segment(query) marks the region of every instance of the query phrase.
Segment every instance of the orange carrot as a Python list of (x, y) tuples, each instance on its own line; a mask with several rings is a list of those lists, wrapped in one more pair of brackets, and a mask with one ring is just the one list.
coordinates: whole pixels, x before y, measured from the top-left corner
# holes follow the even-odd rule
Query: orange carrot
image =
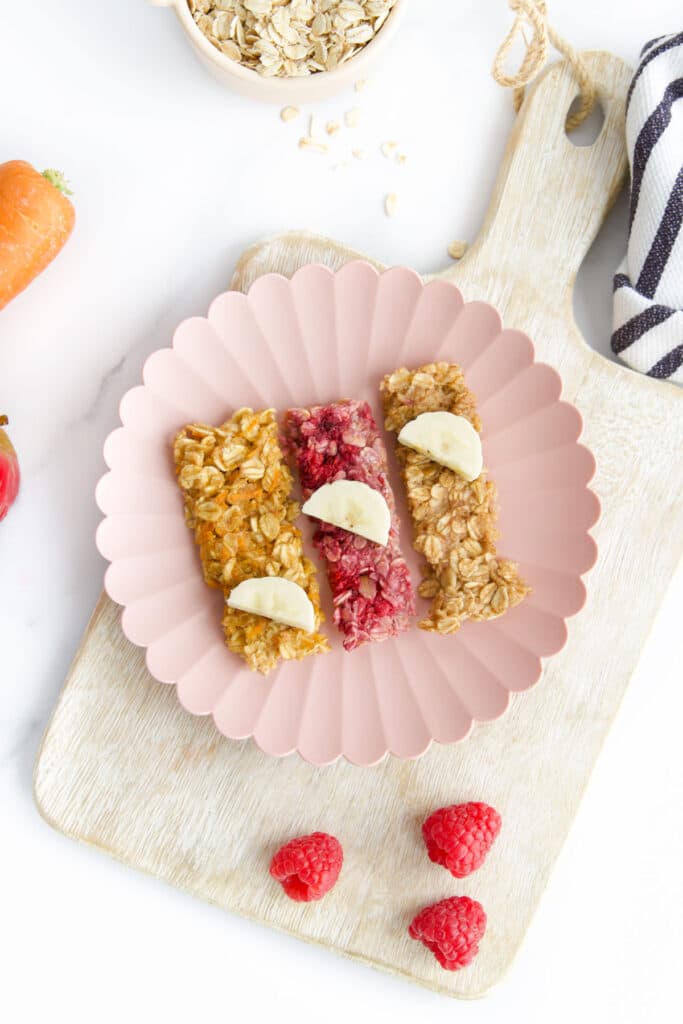
[(0, 310), (32, 281), (52, 260), (62, 248), (72, 231), (75, 219), (74, 207), (66, 197), (70, 192), (62, 175), (52, 169), (41, 174), (26, 162), (17, 160), (0, 164)]

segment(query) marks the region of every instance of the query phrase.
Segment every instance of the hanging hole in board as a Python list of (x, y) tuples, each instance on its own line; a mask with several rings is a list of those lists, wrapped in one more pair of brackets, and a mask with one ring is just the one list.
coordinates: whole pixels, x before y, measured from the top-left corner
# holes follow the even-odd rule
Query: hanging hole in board
[[(589, 115), (578, 127), (567, 133), (567, 137), (572, 144), (578, 147), (587, 147), (593, 145), (600, 134), (605, 118), (604, 111), (600, 101), (596, 99), (593, 109)], [(568, 112), (568, 116), (578, 110), (581, 97), (577, 96), (572, 103)]]

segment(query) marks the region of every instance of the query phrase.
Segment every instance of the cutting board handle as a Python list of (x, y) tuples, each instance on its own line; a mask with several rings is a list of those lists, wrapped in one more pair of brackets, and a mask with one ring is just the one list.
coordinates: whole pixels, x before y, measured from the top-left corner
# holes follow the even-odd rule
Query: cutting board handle
[[(529, 289), (530, 270), (536, 262), (541, 295), (529, 298), (549, 306), (570, 298), (577, 272), (606, 215), (623, 184), (627, 169), (624, 129), (625, 98), (631, 72), (622, 60), (604, 51), (582, 54), (596, 83), (598, 100), (604, 113), (604, 122), (596, 140), (588, 146), (575, 145), (564, 130), (567, 112), (578, 91), (571, 68), (565, 61), (554, 64), (543, 74), (526, 97), (511, 134), (482, 231), (464, 259), (448, 274), (456, 280), (465, 272), (465, 263), (478, 272), (506, 274), (513, 287), (516, 279)], [(547, 266), (556, 268), (555, 278), (548, 288)]]

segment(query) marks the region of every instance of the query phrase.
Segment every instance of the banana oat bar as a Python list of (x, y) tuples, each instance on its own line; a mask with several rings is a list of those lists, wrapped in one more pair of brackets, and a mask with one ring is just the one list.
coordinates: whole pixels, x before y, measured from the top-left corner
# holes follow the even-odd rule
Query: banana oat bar
[[(399, 444), (397, 449), (414, 526), (414, 548), (427, 559), (422, 568), (424, 578), (419, 588), (420, 596), (433, 599), (429, 613), (418, 625), (425, 630), (447, 634), (457, 631), (466, 619), (480, 621), (497, 617), (521, 602), (529, 591), (513, 561), (497, 558), (496, 487), (484, 472), (472, 482), (433, 461), (427, 456)], [(411, 370), (402, 368), (385, 377), (381, 384), (386, 429), (398, 433), (405, 424), (425, 412), (446, 411), (466, 418), (477, 431), (481, 430), (475, 397), (466, 386), (462, 372), (456, 364), (434, 363)]]
[(209, 586), (221, 588), (226, 596), (239, 583), (252, 577), (281, 576), (303, 587), (316, 613), (316, 632), (311, 634), (252, 613), (224, 607), (223, 626), (227, 647), (246, 661), (250, 668), (266, 674), (282, 659), (297, 659), (330, 649), (326, 638), (317, 631), (323, 618), (314, 566), (304, 555), (301, 534), (293, 523), (300, 509), (290, 498), (292, 477), (282, 458), (274, 410), (241, 409), (218, 428), (196, 423), (184, 427), (176, 436), (173, 448), (176, 472), (185, 503), (185, 518), (199, 548), (204, 577)]
[(399, 522), (387, 473), (386, 450), (369, 406), (366, 402), (341, 401), (308, 409), (290, 409), (286, 415), (286, 428), (290, 445), (297, 462), (304, 499), (323, 485), (340, 480), (360, 481), (383, 494), (391, 514), (391, 524), (387, 546), (382, 546), (339, 527), (325, 522), (318, 523), (313, 542), (325, 561), (334, 601), (334, 621), (344, 636), (343, 645), (348, 652), (369, 641), (377, 641), (392, 637), (409, 628), (410, 618), (414, 613), (414, 593), (408, 568), (399, 547)]

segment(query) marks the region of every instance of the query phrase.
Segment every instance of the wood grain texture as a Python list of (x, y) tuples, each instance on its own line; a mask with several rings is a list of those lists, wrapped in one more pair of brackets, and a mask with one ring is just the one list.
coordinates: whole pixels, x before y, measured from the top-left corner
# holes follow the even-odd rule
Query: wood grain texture
[[(345, 763), (315, 769), (294, 755), (280, 761), (265, 757), (252, 744), (224, 741), (209, 721), (190, 717), (178, 706), (173, 688), (156, 683), (146, 671), (144, 654), (122, 637), (117, 606), (101, 597), (45, 737), (35, 774), (35, 798), (46, 820), (67, 834), (102, 848), (119, 859), (228, 909), (456, 997), (480, 996), (504, 974), (520, 944), (683, 548), (683, 391), (612, 364), (586, 346), (572, 319), (571, 295), (576, 273), (622, 182), (626, 168), (622, 122), (628, 70), (607, 53), (588, 56), (606, 115), (604, 130), (592, 148), (575, 148), (566, 138), (562, 124), (576, 88), (565, 66), (554, 66), (531, 92), (515, 125), (483, 231), (464, 259), (444, 274), (457, 282), (467, 300), (484, 299), (499, 308), (507, 326), (524, 329), (534, 340), (539, 356), (562, 372), (564, 397), (576, 403), (585, 417), (585, 438), (599, 465), (594, 485), (604, 512), (594, 532), (601, 555), (589, 578), (589, 604), (569, 625), (569, 644), (545, 666), (543, 677), (533, 691), (517, 695), (502, 720), (479, 727), (460, 746), (434, 747), (416, 763), (387, 759), (375, 768), (359, 769)], [(426, 813), (443, 803), (483, 798), (500, 809), (504, 823), (500, 839), (481, 871), (460, 883), (426, 860), (418, 826)], [(469, 894), (484, 903), (490, 923), (477, 960), (467, 969), (450, 975), (405, 934), (409, 919), (422, 904), (454, 894)], [(315, 829), (332, 830), (343, 842), (347, 861), (336, 889), (319, 905), (301, 906), (286, 900), (266, 873), (273, 848), (293, 834)], [(288, 235), (252, 247), (241, 259), (233, 285), (243, 288), (265, 271), (291, 273), (304, 262), (319, 261), (335, 268), (359, 254), (312, 235)]]

